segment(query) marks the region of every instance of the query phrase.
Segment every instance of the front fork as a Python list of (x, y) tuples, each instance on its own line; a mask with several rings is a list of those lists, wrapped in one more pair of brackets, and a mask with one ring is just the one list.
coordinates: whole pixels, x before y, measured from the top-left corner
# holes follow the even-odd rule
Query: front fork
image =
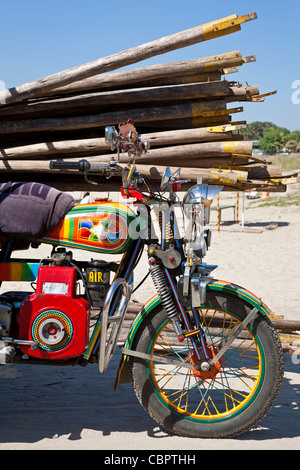
[[(168, 317), (172, 322), (179, 341), (182, 342), (187, 339), (190, 341), (197, 361), (201, 361), (209, 359), (205, 338), (201, 327), (198, 312), (195, 308), (192, 309), (192, 313), (194, 318), (193, 326), (187, 313), (179, 300), (177, 289), (171, 276), (168, 269), (163, 267), (156, 263), (151, 265), (151, 260), (150, 263), (150, 273), (154, 284), (161, 298), (161, 302), (167, 313)], [(182, 328), (183, 325), (184, 331)]]
[[(196, 308), (192, 308), (193, 321), (195, 328), (191, 323), (189, 317), (179, 299), (177, 287), (174, 282), (169, 269), (156, 262), (155, 258), (152, 258), (152, 262), (149, 258), (150, 269), (150, 273), (155, 286), (161, 298), (162, 304), (167, 312), (169, 318), (172, 322), (179, 341), (182, 342), (188, 339), (190, 340), (197, 362), (203, 363), (209, 359), (205, 337), (201, 327), (199, 315)], [(176, 221), (176, 217), (173, 210), (167, 205), (162, 210), (160, 221), (161, 235), (161, 246), (162, 250), (166, 249), (168, 244), (166, 241), (167, 233), (172, 233), (173, 237), (172, 243), (182, 259), (184, 256), (182, 246), (180, 242), (181, 240), (180, 232)], [(168, 212), (168, 216), (166, 216), (166, 209)], [(184, 328), (183, 332), (181, 324)]]
[[(170, 275), (169, 271), (165, 268), (166, 275), (174, 297), (179, 311), (179, 315), (174, 318), (171, 318), (176, 332), (178, 335), (178, 339), (181, 343), (186, 339), (190, 339), (193, 349), (198, 361), (209, 360), (205, 337), (202, 330), (199, 316), (198, 312), (196, 308), (192, 308), (192, 312), (194, 323), (192, 326), (189, 316), (180, 302), (179, 299), (177, 290), (173, 280)], [(182, 330), (179, 319), (181, 317), (184, 328), (184, 332)]]

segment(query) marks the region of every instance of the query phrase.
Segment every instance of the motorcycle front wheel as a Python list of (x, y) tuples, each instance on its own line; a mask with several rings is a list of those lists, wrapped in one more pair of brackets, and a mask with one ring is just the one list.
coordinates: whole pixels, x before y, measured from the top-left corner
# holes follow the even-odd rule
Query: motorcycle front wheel
[[(262, 419), (274, 403), (279, 392), (283, 376), (283, 356), (281, 344), (277, 333), (267, 316), (259, 315), (246, 326), (224, 354), (209, 371), (191, 370), (178, 365), (162, 363), (156, 360), (131, 358), (131, 371), (134, 390), (141, 404), (154, 420), (172, 433), (182, 436), (196, 438), (230, 438), (247, 431)], [(242, 322), (253, 307), (245, 301), (226, 293), (208, 291), (205, 306), (198, 310), (201, 327), (204, 336), (209, 357), (213, 358), (230, 337), (234, 327)], [(190, 340), (180, 341), (170, 320), (162, 307), (158, 307), (147, 317), (137, 333), (133, 349), (151, 355), (160, 356), (182, 362), (197, 363)]]

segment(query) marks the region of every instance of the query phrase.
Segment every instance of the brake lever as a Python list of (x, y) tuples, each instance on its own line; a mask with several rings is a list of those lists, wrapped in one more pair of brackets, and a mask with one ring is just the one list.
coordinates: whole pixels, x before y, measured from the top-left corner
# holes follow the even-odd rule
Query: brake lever
[(87, 175), (87, 171), (84, 171), (84, 177), (86, 182), (93, 185), (98, 185), (99, 183), (88, 179)]

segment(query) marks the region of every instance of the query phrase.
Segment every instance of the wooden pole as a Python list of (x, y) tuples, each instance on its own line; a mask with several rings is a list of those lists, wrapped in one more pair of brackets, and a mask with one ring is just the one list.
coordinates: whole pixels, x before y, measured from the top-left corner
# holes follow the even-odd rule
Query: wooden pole
[(257, 17), (256, 12), (239, 17), (235, 15), (174, 34), (97, 60), (86, 64), (74, 67), (64, 71), (53, 74), (42, 79), (27, 83), (11, 89), (0, 92), (0, 103), (7, 104), (34, 97), (38, 93), (47, 91), (97, 74), (114, 70), (149, 58), (158, 55), (185, 47), (214, 38), (223, 36), (240, 30), (242, 23), (256, 19)]
[[(12, 161), (10, 162), (0, 162), (0, 173), (21, 173), (25, 172), (38, 174), (39, 173), (43, 174), (47, 173), (52, 174), (73, 174), (75, 179), (80, 175), (78, 172), (69, 170), (51, 170), (49, 167), (49, 162), (41, 161), (34, 161), (18, 162)], [(198, 176), (201, 176), (205, 182), (213, 181), (222, 184), (226, 184), (235, 185), (239, 177), (233, 172), (228, 172), (220, 170), (195, 168), (192, 173), (192, 176), (189, 169), (183, 168), (181, 170), (181, 175), (184, 179), (188, 178), (195, 183)], [(137, 171), (153, 180), (160, 180), (165, 170), (165, 166), (153, 165), (147, 165), (140, 164), (136, 165)], [(177, 167), (170, 167), (173, 172), (177, 171)], [(121, 184), (121, 179), (119, 176), (118, 180), (119, 188)], [(104, 185), (106, 180), (103, 176), (102, 176)]]
[[(185, 83), (194, 83), (198, 82), (220, 80), (225, 68), (240, 66), (248, 62), (255, 62), (256, 56), (242, 57), (241, 51), (232, 51), (232, 52), (192, 60), (150, 65), (134, 69), (99, 75), (75, 82), (63, 87), (59, 87), (42, 94), (42, 96), (60, 95), (71, 94), (90, 91), (98, 91), (108, 89), (114, 89), (133, 88), (141, 86), (156, 86)], [(40, 94), (35, 95), (40, 97)]]
[[(0, 147), (0, 158), (7, 159), (26, 159), (32, 157), (41, 158), (57, 156), (72, 157), (75, 155), (95, 155), (109, 150), (104, 138), (95, 138), (93, 139), (85, 139), (58, 141), (51, 141), (13, 147), (7, 146)], [(213, 142), (233, 139), (233, 135), (231, 130), (220, 132), (218, 130), (214, 131), (207, 128), (198, 128), (194, 129), (185, 129), (173, 131), (166, 131), (144, 134), (141, 139), (150, 143), (150, 153), (156, 147), (160, 147), (173, 146), (177, 144), (186, 144), (213, 141)], [(234, 126), (228, 128), (234, 130)], [(279, 176), (277, 171), (275, 176)], [(242, 140), (240, 143), (244, 143)]]
[(249, 87), (230, 87), (230, 83), (224, 80), (222, 81), (190, 84), (184, 85), (175, 85), (160, 87), (154, 87), (94, 93), (34, 102), (30, 101), (0, 109), (0, 120), (5, 120), (13, 118), (20, 119), (30, 118), (34, 117), (38, 118), (63, 115), (67, 116), (83, 114), (87, 112), (103, 112), (116, 110), (131, 107), (147, 105), (152, 106), (167, 105), (196, 100), (200, 99), (207, 100), (214, 100), (220, 98), (225, 98), (231, 102), (245, 100), (259, 92), (257, 86)]
[(244, 227), (245, 217), (245, 194), (243, 191), (242, 198), (242, 227)]
[(217, 223), (218, 233), (220, 233), (220, 196), (218, 193), (217, 198)]
[(0, 135), (16, 133), (33, 132), (41, 131), (76, 130), (91, 128), (98, 128), (123, 122), (129, 118), (134, 120), (137, 125), (140, 123), (155, 122), (166, 119), (186, 118), (190, 117), (195, 118), (201, 117), (208, 118), (214, 115), (219, 116), (229, 114), (232, 110), (226, 110), (226, 101), (223, 99), (215, 101), (197, 101), (190, 103), (170, 106), (130, 109), (90, 115), (70, 117), (62, 117), (20, 120), (6, 121), (0, 123)]

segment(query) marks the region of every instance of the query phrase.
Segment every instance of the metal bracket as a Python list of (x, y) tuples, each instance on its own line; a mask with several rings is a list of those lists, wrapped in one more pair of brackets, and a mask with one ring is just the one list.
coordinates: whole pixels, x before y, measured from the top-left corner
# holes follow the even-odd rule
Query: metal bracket
[(232, 333), (229, 338), (225, 345), (220, 349), (213, 359), (209, 361), (210, 366), (214, 366), (217, 362), (224, 354), (233, 342), (238, 336), (245, 327), (257, 316), (259, 312), (255, 307), (251, 311), (240, 325), (237, 325), (233, 328)]
[(39, 342), (37, 341), (24, 340), (11, 338), (12, 337), (1, 337), (1, 340), (6, 344), (4, 345), (10, 344), (18, 346), (22, 345), (27, 346), (29, 346), (33, 351), (37, 350), (39, 346)]
[(155, 361), (163, 363), (172, 365), (176, 367), (180, 367), (185, 368), (192, 370), (200, 370), (196, 366), (189, 363), (179, 361), (160, 356), (147, 354), (142, 352), (128, 349), (122, 347), (121, 352), (125, 355), (136, 357), (142, 359)]

